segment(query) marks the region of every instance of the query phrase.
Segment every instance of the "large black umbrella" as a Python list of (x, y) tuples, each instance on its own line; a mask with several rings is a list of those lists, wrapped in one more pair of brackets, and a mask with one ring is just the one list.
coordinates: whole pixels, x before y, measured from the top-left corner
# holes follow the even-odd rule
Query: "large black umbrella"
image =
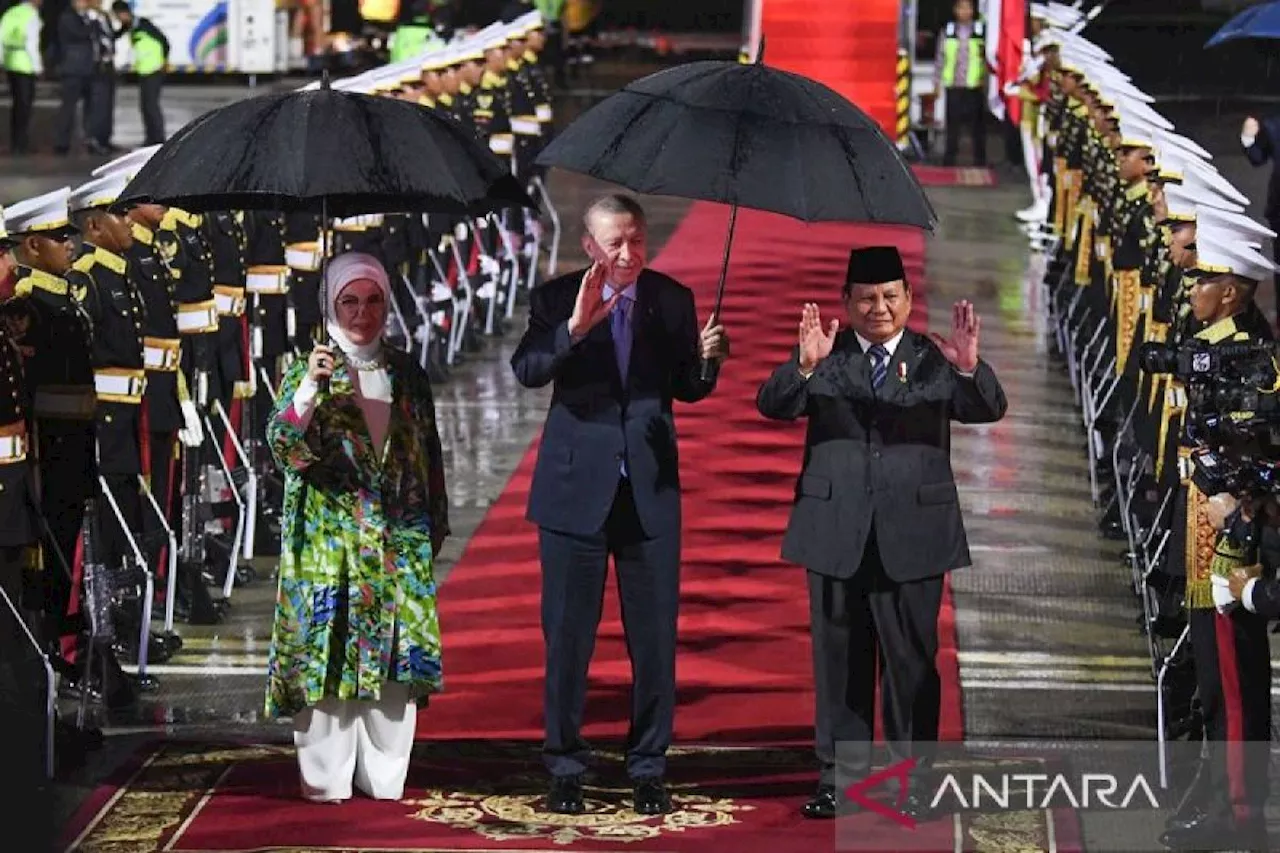
[(510, 171), (458, 121), (429, 109), (397, 99), (331, 89), (326, 82), (321, 88), (255, 97), (209, 112), (183, 127), (150, 158), (121, 195), (121, 203), (152, 201), (194, 211), (261, 209), (321, 212), (326, 218), (375, 213), (410, 212), (477, 214), (504, 207), (535, 206)]
[(825, 85), (800, 75), (765, 66), (759, 60), (751, 65), (727, 61), (700, 61), (677, 66), (632, 82), (582, 115), (542, 151), (537, 163), (590, 175), (638, 192), (710, 201), (733, 205), (714, 312), (719, 315), (738, 206), (770, 211), (807, 221), (842, 221), (898, 224), (932, 229), (938, 219), (926, 195), (895, 146), (867, 114)]

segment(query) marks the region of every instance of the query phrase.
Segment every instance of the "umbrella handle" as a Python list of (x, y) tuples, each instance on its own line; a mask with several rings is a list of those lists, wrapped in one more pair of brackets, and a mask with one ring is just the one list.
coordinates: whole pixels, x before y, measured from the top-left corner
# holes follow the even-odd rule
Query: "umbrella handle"
[[(738, 211), (737, 204), (731, 206), (726, 239), (724, 247), (716, 298), (711, 318), (716, 318), (720, 316), (727, 278), (731, 249), (735, 230)], [(720, 363), (719, 359), (702, 359), (700, 377), (704, 383), (715, 383), (719, 371)]]

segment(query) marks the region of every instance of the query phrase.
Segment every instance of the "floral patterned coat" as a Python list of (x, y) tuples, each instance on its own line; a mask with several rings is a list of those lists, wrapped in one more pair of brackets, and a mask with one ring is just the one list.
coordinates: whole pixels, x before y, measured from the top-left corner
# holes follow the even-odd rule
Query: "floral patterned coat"
[(291, 403), (307, 368), (305, 358), (294, 363), (283, 378), (277, 404), (267, 426), (268, 443), (285, 479), (278, 593), (270, 652), (266, 712), (269, 717), (291, 716), (327, 697), (377, 700), (383, 681), (404, 682), (415, 700), (442, 689), (441, 649), (432, 551), (449, 533), (444, 471), (431, 389), (425, 372), (403, 352), (385, 349), (393, 397), (385, 447), (380, 455), (373, 446), (344, 358), (338, 352), (328, 391), (319, 393), (310, 423), (304, 432)]

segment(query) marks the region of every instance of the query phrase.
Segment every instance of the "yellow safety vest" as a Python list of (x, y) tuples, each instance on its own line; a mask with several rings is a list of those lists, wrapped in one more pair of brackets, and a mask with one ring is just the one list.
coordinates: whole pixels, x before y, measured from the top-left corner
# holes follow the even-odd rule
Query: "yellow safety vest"
[(986, 70), (985, 47), (985, 25), (980, 21), (974, 21), (968, 41), (968, 61), (966, 79), (958, 83), (955, 79), (958, 62), (960, 43), (957, 33), (957, 25), (953, 22), (948, 24), (944, 32), (943, 57), (940, 78), (942, 87), (977, 88), (982, 85)]

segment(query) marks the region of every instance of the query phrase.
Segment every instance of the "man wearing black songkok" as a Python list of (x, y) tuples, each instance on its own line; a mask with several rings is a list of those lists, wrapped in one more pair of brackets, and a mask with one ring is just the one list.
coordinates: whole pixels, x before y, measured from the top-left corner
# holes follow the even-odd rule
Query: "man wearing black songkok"
[[(970, 302), (955, 304), (951, 339), (906, 330), (913, 296), (900, 255), (895, 247), (874, 247), (852, 251), (842, 295), (850, 330), (840, 331), (836, 319), (824, 327), (816, 304), (803, 306), (798, 345), (758, 391), (757, 408), (766, 417), (785, 421), (807, 417), (806, 448), (781, 556), (807, 568), (816, 693), (815, 748), (822, 769), (817, 795), (802, 808), (806, 818), (834, 818), (837, 810), (836, 774), (851, 782), (870, 772), (878, 667), (885, 736), (897, 759), (916, 758), (916, 768), (927, 767), (938, 734), (941, 691), (936, 663), (937, 627), (945, 573), (971, 564), (950, 461), (950, 422), (987, 423), (1002, 419), (1008, 404), (993, 370), (978, 358), (979, 320)], [(912, 776), (904, 811), (921, 818), (928, 806), (917, 776)]]

